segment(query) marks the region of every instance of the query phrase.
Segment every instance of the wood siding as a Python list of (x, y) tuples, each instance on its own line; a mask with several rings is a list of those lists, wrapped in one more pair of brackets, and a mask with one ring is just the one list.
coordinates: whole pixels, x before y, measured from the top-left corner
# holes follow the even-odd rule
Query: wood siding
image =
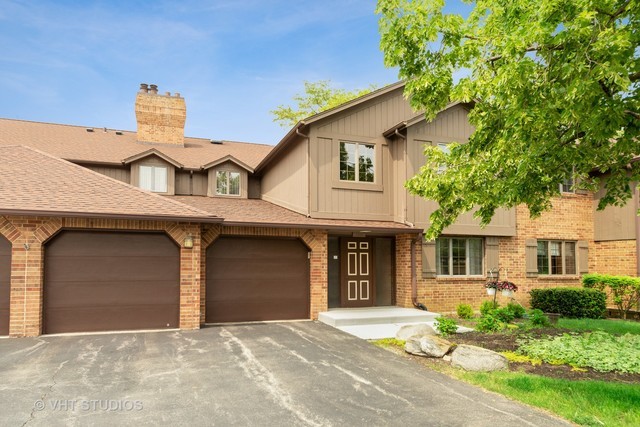
[[(409, 179), (419, 172), (420, 167), (424, 164), (424, 145), (435, 145), (439, 143), (466, 142), (473, 132), (473, 128), (469, 123), (467, 117), (467, 111), (463, 106), (459, 105), (439, 114), (434, 121), (428, 123), (424, 121), (409, 128), (407, 135), (406, 165), (405, 178)], [(445, 234), (477, 235), (482, 236), (515, 236), (515, 210), (498, 209), (491, 223), (483, 229), (479, 225), (479, 221), (473, 218), (472, 212), (461, 215), (454, 225), (444, 230)], [(437, 209), (437, 203), (413, 196), (405, 192), (407, 209), (406, 220), (421, 228), (429, 228), (429, 217), (433, 211)], [(401, 188), (405, 182), (398, 182), (396, 187)], [(400, 170), (397, 177), (402, 178), (402, 174)], [(402, 164), (399, 160), (398, 168), (402, 168)]]
[(262, 199), (284, 207), (299, 213), (305, 214), (309, 214), (309, 166), (308, 143), (307, 138), (298, 138), (281, 156), (275, 165), (264, 173), (261, 184)]
[[(207, 195), (211, 197), (225, 197), (248, 198), (248, 172), (243, 168), (232, 162), (225, 162), (221, 164), (211, 167), (208, 171), (208, 190)], [(220, 195), (216, 194), (216, 171), (223, 171), (236, 172), (240, 173), (240, 195)]]
[(636, 225), (638, 205), (638, 195), (636, 190), (633, 196), (624, 206), (608, 206), (602, 211), (597, 210), (599, 201), (604, 195), (603, 183), (601, 190), (594, 194), (593, 206), (594, 214), (594, 241), (636, 240)]
[(130, 182), (130, 172), (129, 167), (124, 167), (102, 166), (98, 165), (82, 164), (82, 166), (86, 168), (117, 180), (129, 184)]
[(185, 171), (177, 171), (175, 177), (175, 195), (185, 195), (206, 196), (207, 194), (208, 173)]
[(176, 175), (175, 166), (156, 156), (149, 156), (138, 161), (131, 163), (130, 184), (139, 188), (139, 171), (140, 166), (162, 166), (167, 168), (167, 193), (156, 193), (158, 194), (175, 195), (175, 173)]
[(251, 199), (260, 199), (261, 197), (261, 183), (259, 179), (253, 176), (249, 176), (248, 181), (248, 198)]

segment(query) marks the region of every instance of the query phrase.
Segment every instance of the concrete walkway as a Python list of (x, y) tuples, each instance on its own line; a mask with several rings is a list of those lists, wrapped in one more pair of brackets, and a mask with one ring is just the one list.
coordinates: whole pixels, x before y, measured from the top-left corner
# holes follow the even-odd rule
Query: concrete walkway
[(296, 322), (212, 327), (197, 331), (74, 336), (0, 340), (0, 424), (20, 426), (89, 425), (143, 425), (202, 426), (206, 425), (315, 426), (380, 426), (399, 425), (460, 426), (565, 426), (569, 424), (548, 415), (441, 375), (326, 325), (315, 322)]

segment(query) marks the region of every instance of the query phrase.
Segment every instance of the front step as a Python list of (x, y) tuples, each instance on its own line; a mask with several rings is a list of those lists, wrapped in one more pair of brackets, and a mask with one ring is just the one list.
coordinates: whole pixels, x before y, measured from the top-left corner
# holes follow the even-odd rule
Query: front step
[(379, 325), (390, 324), (404, 324), (433, 322), (440, 315), (436, 313), (414, 309), (398, 307), (369, 307), (365, 308), (332, 309), (326, 312), (319, 313), (318, 320), (326, 324), (337, 328), (355, 326)]

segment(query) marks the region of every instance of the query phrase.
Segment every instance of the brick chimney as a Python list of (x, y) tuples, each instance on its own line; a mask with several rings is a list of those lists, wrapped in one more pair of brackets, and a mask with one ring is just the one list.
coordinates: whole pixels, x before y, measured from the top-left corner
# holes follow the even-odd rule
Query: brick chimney
[(158, 87), (154, 84), (149, 85), (142, 83), (139, 91), (136, 96), (135, 109), (137, 124), (137, 138), (138, 142), (156, 143), (176, 145), (184, 146), (184, 129), (186, 117), (186, 106), (185, 101), (178, 92), (172, 96), (168, 91), (164, 95), (158, 94)]

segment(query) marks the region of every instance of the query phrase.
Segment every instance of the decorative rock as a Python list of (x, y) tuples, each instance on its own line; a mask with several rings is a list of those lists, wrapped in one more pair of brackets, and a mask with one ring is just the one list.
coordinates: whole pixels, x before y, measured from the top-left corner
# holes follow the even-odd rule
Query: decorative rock
[(422, 351), (420, 343), (420, 337), (410, 337), (406, 340), (404, 349), (408, 353), (421, 356), (426, 356), (426, 354)]
[(450, 355), (445, 355), (443, 358), (444, 361), (446, 362), (450, 362), (452, 358)]
[(458, 345), (452, 355), (451, 362), (452, 366), (462, 368), (469, 371), (489, 371), (502, 370), (508, 368), (508, 362), (506, 358), (498, 353), (487, 349), (469, 345)]
[(435, 329), (429, 325), (425, 324), (413, 324), (407, 325), (401, 327), (396, 334), (396, 339), (401, 340), (406, 340), (410, 337), (415, 336), (421, 336), (436, 335)]
[(446, 355), (453, 346), (452, 343), (440, 337), (436, 336), (426, 336), (421, 338), (420, 338), (419, 342), (421, 351), (428, 357), (440, 358)]

